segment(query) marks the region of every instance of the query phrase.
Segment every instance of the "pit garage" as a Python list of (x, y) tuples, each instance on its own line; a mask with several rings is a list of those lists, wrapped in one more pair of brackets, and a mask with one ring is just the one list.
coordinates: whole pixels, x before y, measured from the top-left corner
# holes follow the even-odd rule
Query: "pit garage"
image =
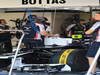
[[(87, 30), (95, 23), (91, 20), (93, 15), (100, 11), (100, 7), (98, 6), (69, 6), (65, 7), (59, 7), (52, 8), (48, 7), (40, 8), (41, 7), (35, 8), (0, 8), (0, 20), (5, 20), (7, 27), (4, 29), (0, 29), (0, 32), (3, 32), (7, 34), (0, 35), (0, 70), (1, 70), (0, 74), (3, 75), (15, 75), (13, 74), (20, 75), (32, 75), (30, 74), (37, 75), (83, 75), (87, 72), (89, 68), (89, 64), (87, 58), (86, 59), (86, 54), (89, 48), (89, 45), (93, 42), (95, 33), (90, 35), (86, 35), (85, 32)], [(40, 34), (38, 34), (43, 28), (38, 29), (36, 25), (38, 23), (44, 25), (44, 29), (45, 29), (48, 35), (49, 36), (41, 36), (44, 38), (39, 38)], [(97, 73), (97, 75), (99, 75), (100, 69), (100, 58), (98, 58)]]

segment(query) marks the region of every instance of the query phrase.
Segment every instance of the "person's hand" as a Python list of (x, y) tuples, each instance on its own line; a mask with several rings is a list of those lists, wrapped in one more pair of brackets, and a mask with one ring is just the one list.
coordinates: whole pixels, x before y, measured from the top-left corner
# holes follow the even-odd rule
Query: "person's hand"
[(54, 37), (59, 37), (60, 35), (59, 34), (55, 34)]

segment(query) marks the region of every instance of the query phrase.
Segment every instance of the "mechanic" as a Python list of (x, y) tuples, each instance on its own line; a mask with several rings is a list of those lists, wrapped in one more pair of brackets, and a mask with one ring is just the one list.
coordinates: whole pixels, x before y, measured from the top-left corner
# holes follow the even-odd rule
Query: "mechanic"
[(41, 19), (37, 18), (35, 25), (38, 27), (39, 31), (38, 35), (39, 33), (40, 35), (40, 39), (44, 41), (45, 37), (59, 37), (59, 34), (52, 34), (47, 32), (49, 31), (46, 31), (47, 27), (46, 29), (44, 23), (42, 23)]
[[(84, 33), (89, 34), (91, 34), (95, 32), (97, 33), (96, 36), (96, 37), (93, 43), (91, 44), (89, 49), (87, 53), (87, 57), (89, 62), (90, 67), (92, 63), (97, 52), (100, 46), (100, 13), (98, 13), (94, 15), (96, 16), (92, 17), (96, 20), (96, 24), (95, 22), (92, 27)], [(96, 75), (96, 67), (97, 63), (96, 63), (92, 70), (91, 74), (89, 75)]]
[(39, 17), (38, 17), (43, 25), (44, 25), (44, 29), (45, 27), (46, 32), (50, 33), (51, 31), (51, 27), (49, 21), (48, 23), (48, 18), (44, 17), (45, 16), (41, 16)]
[(66, 28), (66, 30), (68, 33), (68, 37), (70, 37), (74, 34), (79, 34), (81, 31), (81, 33), (85, 31), (86, 29), (85, 24), (85, 20), (84, 19), (80, 19), (80, 22), (76, 24), (77, 23), (74, 23), (70, 25)]
[(11, 36), (10, 32), (6, 31), (1, 31), (4, 30), (8, 30), (9, 28), (9, 26), (5, 24), (7, 24), (7, 23), (5, 19), (0, 19), (0, 31), (1, 29), (0, 34), (0, 43), (3, 43), (4, 45), (5, 51), (3, 52), (8, 52), (6, 53), (12, 52), (12, 45), (11, 40)]
[[(49, 33), (48, 34), (43, 24), (43, 22), (41, 20), (37, 15), (29, 15), (26, 22), (26, 25), (23, 26), (23, 29), (25, 33), (25, 36), (23, 41), (24, 44), (29, 45), (28, 43), (30, 43), (30, 45), (33, 45), (34, 44), (35, 46), (41, 46), (44, 45), (43, 41), (44, 42), (44, 39), (47, 36), (48, 37), (48, 36), (59, 36), (59, 35), (55, 35), (55, 34), (49, 34)], [(27, 38), (29, 38), (28, 41)], [(31, 19), (30, 19), (31, 18)], [(29, 41), (30, 40), (30, 41)], [(36, 44), (36, 45), (35, 45)], [(30, 46), (29, 47), (30, 47)]]

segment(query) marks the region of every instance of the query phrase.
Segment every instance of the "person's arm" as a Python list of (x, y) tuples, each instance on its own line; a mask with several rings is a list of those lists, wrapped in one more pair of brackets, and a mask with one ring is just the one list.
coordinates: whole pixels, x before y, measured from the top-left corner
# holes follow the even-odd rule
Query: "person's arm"
[(76, 24), (73, 24), (69, 25), (66, 29), (66, 31), (70, 31)]
[(58, 37), (60, 35), (55, 34), (51, 34), (47, 32), (44, 28), (45, 27), (41, 25), (40, 28), (40, 34), (48, 37)]
[(85, 32), (85, 34), (90, 34), (94, 32), (100, 25), (100, 22), (98, 22), (94, 24), (90, 29)]
[(50, 37), (56, 36), (53, 34), (51, 34), (47, 32), (44, 30), (43, 30), (39, 33), (42, 35)]
[(5, 33), (5, 31), (0, 31), (0, 34)]
[(39, 34), (46, 36), (49, 34), (44, 30), (43, 30), (39, 32), (41, 33)]
[(0, 34), (5, 33), (5, 31), (1, 31), (4, 29), (0, 29)]
[(86, 31), (85, 34), (90, 34), (94, 32), (94, 30), (90, 29)]

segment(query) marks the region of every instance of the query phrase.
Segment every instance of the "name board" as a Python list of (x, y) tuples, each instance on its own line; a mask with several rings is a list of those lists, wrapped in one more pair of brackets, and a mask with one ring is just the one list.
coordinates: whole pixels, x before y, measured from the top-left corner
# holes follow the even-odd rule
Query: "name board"
[(43, 6), (48, 7), (60, 7), (73, 6), (98, 6), (99, 4), (99, 0), (0, 0), (0, 8), (26, 8), (33, 7), (31, 8), (36, 7), (45, 7)]

